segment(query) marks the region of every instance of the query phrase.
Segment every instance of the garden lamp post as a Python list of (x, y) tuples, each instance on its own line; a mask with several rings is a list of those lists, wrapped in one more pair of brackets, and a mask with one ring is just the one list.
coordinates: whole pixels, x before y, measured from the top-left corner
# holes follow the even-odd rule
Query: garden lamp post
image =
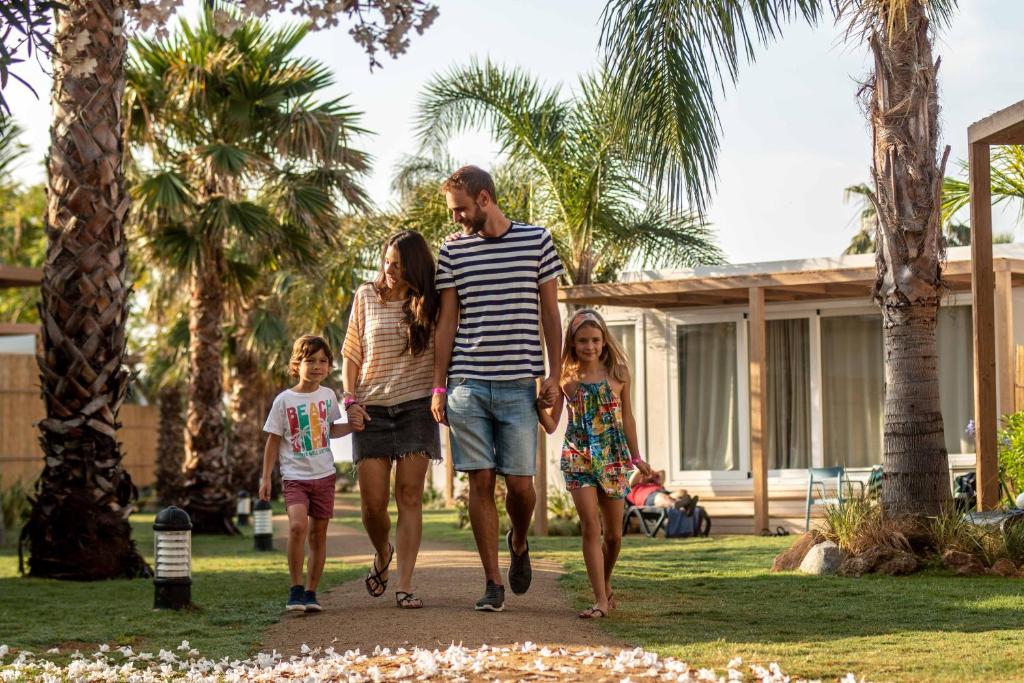
[(265, 551), (269, 551), (273, 549), (272, 512), (270, 501), (258, 500), (254, 506), (254, 546), (256, 550)]
[(244, 490), (239, 492), (236, 509), (237, 519), (238, 526), (247, 526), (249, 522), (249, 517), (251, 513), (252, 501), (250, 494)]
[(159, 512), (154, 521), (155, 570), (154, 583), (155, 590), (154, 601), (154, 609), (181, 609), (191, 605), (191, 535), (192, 523), (186, 511), (174, 506), (170, 506)]

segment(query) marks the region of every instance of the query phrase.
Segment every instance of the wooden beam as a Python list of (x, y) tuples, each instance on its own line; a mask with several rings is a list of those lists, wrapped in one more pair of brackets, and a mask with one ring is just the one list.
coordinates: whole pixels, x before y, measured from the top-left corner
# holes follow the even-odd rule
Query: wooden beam
[(0, 323), (0, 336), (41, 335), (41, 325), (33, 323)]
[(536, 474), (534, 480), (536, 495), (536, 502), (534, 514), (533, 534), (540, 536), (548, 536), (548, 496), (547, 468), (546, 439), (547, 435), (542, 427), (538, 426), (537, 448), (536, 455)]
[(23, 267), (0, 264), (0, 289), (9, 288), (25, 288), (38, 286), (42, 281), (42, 270), (38, 268)]
[(768, 472), (766, 447), (767, 439), (766, 334), (764, 288), (752, 287), (749, 291), (749, 352), (751, 465), (752, 473), (754, 516), (754, 533), (758, 534), (769, 527), (767, 476)]
[(1015, 372), (1015, 353), (1012, 294), (1012, 274), (1007, 270), (995, 271), (995, 326), (994, 330), (997, 377), (997, 391), (999, 415), (1008, 415), (1014, 412), (1015, 400), (1014, 390)]
[(991, 510), (998, 504), (998, 464), (996, 446), (997, 419), (994, 321), (994, 278), (992, 253), (990, 151), (987, 143), (971, 143), (969, 147), (972, 294), (976, 433), (975, 437), (978, 510)]
[(445, 485), (444, 492), (445, 506), (452, 509), (455, 505), (454, 482), (455, 477), (451, 444), (450, 429), (442, 424), (441, 429), (447, 456), (445, 459)]
[(970, 144), (979, 143), (989, 145), (1024, 144), (1024, 99), (987, 117), (973, 124), (968, 127), (968, 140)]

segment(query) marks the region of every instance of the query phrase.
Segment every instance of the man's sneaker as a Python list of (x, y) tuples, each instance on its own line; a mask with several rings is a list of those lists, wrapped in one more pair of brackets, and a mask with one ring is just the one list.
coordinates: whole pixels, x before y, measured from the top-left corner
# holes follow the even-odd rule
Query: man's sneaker
[(487, 584), (484, 596), (476, 602), (475, 609), (479, 611), (485, 611), (500, 612), (504, 610), (504, 586), (499, 585), (491, 581), (487, 581)]
[(289, 598), (286, 607), (288, 611), (306, 611), (306, 606), (304, 600), (304, 587), (301, 585), (295, 585), (290, 588)]
[(526, 593), (531, 585), (532, 577), (532, 569), (529, 554), (529, 545), (521, 555), (516, 555), (513, 549), (512, 538), (512, 532), (510, 529), (506, 535), (506, 541), (510, 556), (510, 565), (507, 574), (507, 579), (511, 589), (514, 594), (519, 595)]
[(304, 592), (303, 601), (306, 612), (320, 612), (324, 610), (317, 599), (315, 591), (307, 591)]

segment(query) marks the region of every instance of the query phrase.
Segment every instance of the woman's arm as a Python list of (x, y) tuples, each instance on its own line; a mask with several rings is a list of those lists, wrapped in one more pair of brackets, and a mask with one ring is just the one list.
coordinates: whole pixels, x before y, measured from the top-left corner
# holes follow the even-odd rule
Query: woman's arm
[(623, 425), (627, 442), (633, 461), (639, 471), (646, 476), (651, 476), (652, 471), (648, 463), (642, 458), (638, 444), (636, 424), (632, 408), (631, 389), (631, 380), (627, 380), (621, 387), (620, 393), (622, 408)]
[[(447, 374), (453, 350), (458, 325), (460, 306), (458, 295), (454, 286), (440, 290), (440, 308), (435, 330), (433, 388), (445, 387), (447, 383)], [(446, 411), (447, 397), (445, 393), (433, 393), (432, 398), (432, 414), (438, 423), (447, 425)]]
[(281, 440), (281, 436), (276, 434), (268, 434), (264, 452), (262, 476), (260, 481), (259, 498), (267, 502), (271, 496), (271, 477), (274, 466), (278, 459)]

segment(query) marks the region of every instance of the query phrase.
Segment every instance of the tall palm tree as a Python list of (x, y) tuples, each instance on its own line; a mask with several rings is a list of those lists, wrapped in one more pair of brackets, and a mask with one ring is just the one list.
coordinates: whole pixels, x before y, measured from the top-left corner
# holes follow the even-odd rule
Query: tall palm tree
[(942, 236), (939, 209), (946, 154), (938, 156), (937, 62), (932, 58), (933, 28), (949, 20), (957, 0), (717, 0), (708, 3), (654, 0), (609, 0), (603, 18), (602, 40), (615, 88), (624, 103), (624, 127), (633, 150), (634, 167), (673, 203), (689, 199), (700, 208), (715, 177), (719, 129), (714, 84), (737, 79), (740, 61), (753, 58), (757, 49), (781, 38), (783, 24), (796, 20), (815, 25), (828, 9), (838, 21), (847, 22), (847, 38), (868, 45), (873, 63), (867, 85), (862, 90), (872, 130), (872, 183), (877, 190), (872, 199), (879, 219), (878, 274), (873, 294), (882, 312), (886, 362), (883, 504), (893, 513), (936, 513), (950, 498), (942, 419), (939, 404), (935, 328), (941, 293)]
[(550, 228), (572, 284), (584, 284), (611, 279), (631, 262), (641, 265), (693, 265), (723, 262), (709, 226), (694, 212), (669, 210), (667, 205), (651, 195), (632, 167), (628, 147), (622, 135), (620, 101), (604, 72), (580, 79), (578, 95), (563, 98), (557, 89), (545, 89), (536, 79), (518, 69), (473, 61), (434, 77), (425, 88), (419, 104), (418, 127), (420, 140), (427, 149), (441, 150), (454, 134), (467, 128), (487, 127), (500, 144), (509, 161), (534, 181), (532, 203), (537, 221)]
[(138, 175), (134, 188), (141, 228), (155, 237), (168, 257), (188, 270), (190, 298), (190, 365), (186, 430), (186, 485), (184, 503), (198, 533), (237, 532), (231, 520), (235, 501), (223, 419), (223, 330), (228, 283), (256, 277), (256, 261), (248, 260), (252, 252), (306, 252), (330, 248), (334, 242), (339, 201), (363, 208), (368, 201), (359, 181), (368, 168), (368, 156), (349, 146), (360, 116), (339, 99), (319, 103), (314, 96), (334, 83), (329, 69), (318, 61), (291, 56), (307, 32), (306, 26), (272, 30), (257, 21), (243, 21), (228, 37), (219, 33), (211, 11), (206, 11), (196, 27), (184, 24), (167, 40), (135, 40), (129, 66), (127, 107)]
[[(125, 39), (122, 29), (122, 4), (114, 0), (69, 0), (58, 14), (53, 55), (52, 140), (48, 164), (47, 248), (41, 288), (42, 352), (38, 359), (46, 417), (39, 423), (45, 466), (35, 486), (30, 517), (22, 532), (22, 543), (29, 551), (28, 568), (30, 575), (66, 579), (103, 579), (146, 575), (149, 570), (135, 546), (127, 519), (136, 490), (122, 466), (122, 449), (117, 440), (118, 414), (131, 378), (124, 364), (129, 288), (124, 277), (127, 263), (124, 223), (130, 204), (124, 185), (120, 112), (123, 100)], [(81, 40), (93, 30), (105, 38)]]

